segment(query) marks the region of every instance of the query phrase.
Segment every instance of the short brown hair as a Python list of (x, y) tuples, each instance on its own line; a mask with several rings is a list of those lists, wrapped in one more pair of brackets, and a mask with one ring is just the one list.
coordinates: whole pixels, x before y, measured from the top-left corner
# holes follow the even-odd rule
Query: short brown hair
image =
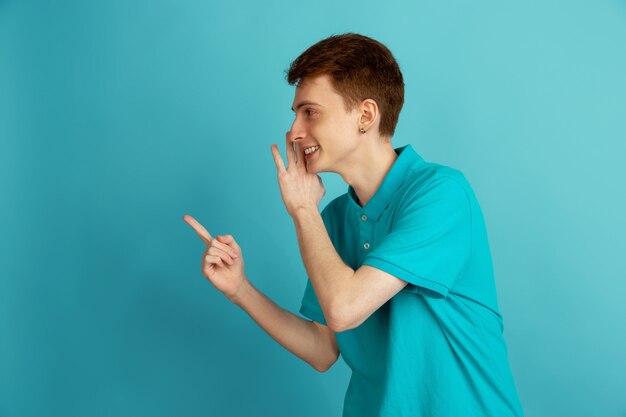
[(389, 49), (381, 43), (371, 38), (355, 33), (346, 33), (328, 37), (311, 46), (290, 64), (289, 69), (285, 71), (287, 82), (291, 85), (298, 85), (307, 78), (328, 74), (334, 88), (343, 98), (346, 112), (350, 111), (363, 100), (369, 98), (376, 101), (380, 114), (379, 134), (390, 138), (393, 136), (404, 101), (404, 86), (403, 77), (398, 64)]

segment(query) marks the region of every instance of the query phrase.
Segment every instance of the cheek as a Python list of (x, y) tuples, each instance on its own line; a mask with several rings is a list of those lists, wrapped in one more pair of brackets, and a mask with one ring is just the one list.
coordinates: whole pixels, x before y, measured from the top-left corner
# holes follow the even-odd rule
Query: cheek
[(323, 124), (323, 130), (319, 129), (321, 133), (323, 131), (326, 137), (333, 140), (340, 140), (350, 133), (353, 126), (347, 121), (343, 119), (338, 120), (336, 119), (331, 119), (324, 123)]

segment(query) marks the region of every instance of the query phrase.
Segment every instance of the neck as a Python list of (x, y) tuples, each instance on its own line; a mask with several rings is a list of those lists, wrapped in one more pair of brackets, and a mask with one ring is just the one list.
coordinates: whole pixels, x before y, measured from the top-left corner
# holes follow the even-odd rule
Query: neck
[(370, 141), (368, 145), (364, 144), (362, 148), (355, 154), (352, 162), (346, 170), (340, 174), (343, 178), (345, 182), (352, 186), (358, 198), (358, 201), (361, 206), (365, 206), (379, 188), (398, 156), (390, 142)]

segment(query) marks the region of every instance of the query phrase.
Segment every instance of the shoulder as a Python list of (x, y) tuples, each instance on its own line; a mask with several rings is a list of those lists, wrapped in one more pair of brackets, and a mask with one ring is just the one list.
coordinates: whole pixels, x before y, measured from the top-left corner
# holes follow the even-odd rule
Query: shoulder
[(402, 186), (404, 198), (402, 199), (410, 202), (418, 200), (425, 202), (435, 200), (455, 200), (462, 203), (470, 202), (473, 197), (473, 192), (469, 182), (463, 172), (455, 168), (444, 165), (429, 162), (411, 170), (408, 174)]

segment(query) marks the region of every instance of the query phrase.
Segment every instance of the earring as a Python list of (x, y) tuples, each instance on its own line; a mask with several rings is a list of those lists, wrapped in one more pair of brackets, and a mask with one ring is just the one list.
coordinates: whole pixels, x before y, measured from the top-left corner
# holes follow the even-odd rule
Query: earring
[(365, 134), (366, 132), (366, 131), (362, 126), (359, 130), (361, 134)]

